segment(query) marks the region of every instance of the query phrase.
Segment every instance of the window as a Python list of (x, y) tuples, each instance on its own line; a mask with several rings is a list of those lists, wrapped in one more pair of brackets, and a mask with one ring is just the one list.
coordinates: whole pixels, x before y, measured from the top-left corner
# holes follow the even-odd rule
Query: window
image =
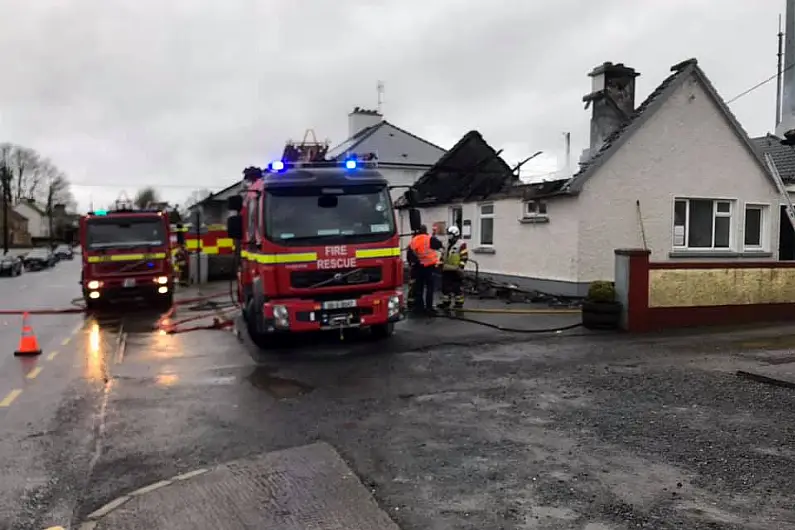
[(458, 227), (459, 231), (463, 231), (463, 210), (461, 206), (454, 206), (456, 207), (451, 207), (450, 226), (454, 226)]
[(733, 206), (732, 201), (726, 200), (698, 199), (676, 199), (674, 208), (673, 247), (703, 250), (714, 249), (727, 249), (731, 247), (731, 230)]
[(547, 216), (547, 206), (546, 202), (542, 201), (527, 201), (525, 204), (525, 210), (524, 215), (528, 217), (543, 216)]
[(745, 208), (744, 229), (744, 247), (751, 249), (763, 249), (765, 212), (766, 208), (764, 205), (758, 205), (746, 204)]
[(484, 204), (479, 206), (479, 231), (480, 245), (487, 246), (493, 245), (494, 241), (494, 204)]

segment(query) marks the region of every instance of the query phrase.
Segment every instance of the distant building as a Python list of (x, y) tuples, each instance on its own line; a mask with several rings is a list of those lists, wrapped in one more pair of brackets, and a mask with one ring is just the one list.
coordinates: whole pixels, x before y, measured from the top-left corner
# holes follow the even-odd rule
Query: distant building
[[(400, 186), (412, 185), (446, 153), (445, 149), (394, 125), (384, 119), (378, 111), (355, 107), (348, 117), (348, 139), (328, 151), (326, 157), (330, 160), (343, 160), (352, 155), (364, 156), (372, 153), (376, 155), (379, 170), (391, 185)], [(402, 195), (406, 189), (397, 189), (393, 191), (393, 200)]]
[[(16, 247), (31, 246), (31, 237), (28, 228), (28, 220), (22, 215), (13, 209), (9, 209), (9, 245)], [(3, 211), (4, 207), (0, 203), (0, 245), (3, 245), (4, 223), (5, 216)]]
[(28, 228), (30, 235), (33, 239), (42, 239), (49, 238), (50, 234), (50, 227), (49, 218), (44, 207), (40, 206), (33, 198), (25, 198), (15, 205), (13, 209), (27, 219), (28, 223)]

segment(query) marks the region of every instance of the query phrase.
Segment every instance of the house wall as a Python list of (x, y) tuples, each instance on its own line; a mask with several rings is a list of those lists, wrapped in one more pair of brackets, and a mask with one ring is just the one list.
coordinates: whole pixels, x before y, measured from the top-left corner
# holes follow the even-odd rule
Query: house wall
[[(613, 248), (650, 248), (652, 260), (658, 262), (691, 260), (700, 258), (731, 260), (773, 260), (777, 257), (779, 228), (778, 207), (780, 201), (776, 189), (732, 129), (724, 116), (695, 78), (685, 82), (604, 164), (585, 185), (577, 201), (582, 216), (579, 221), (578, 264), (578, 281), (612, 280), (614, 273)], [(736, 199), (731, 220), (732, 250), (718, 252), (673, 252), (673, 222), (674, 202), (676, 198)], [(744, 202), (753, 202), (770, 205), (765, 221), (765, 253), (743, 253)]]
[[(513, 283), (523, 289), (540, 291), (551, 294), (570, 296), (583, 296), (588, 286), (577, 283), (577, 235), (579, 214), (575, 199), (565, 198), (548, 201), (547, 218), (530, 218), (524, 215), (524, 202), (516, 197), (480, 203), (465, 203), (461, 205), (464, 221), (471, 220), (471, 237), (466, 240), (470, 249), (470, 258), (477, 262), (480, 273), (497, 281)], [(487, 204), (494, 204), (494, 242), (491, 246), (481, 244), (481, 222), (480, 207)], [(422, 208), (423, 222), (429, 227), (438, 221), (451, 222), (451, 206)], [(474, 272), (474, 265), (468, 268)]]
[[(379, 167), (379, 171), (389, 183), (392, 186), (409, 186), (414, 184), (431, 166), (417, 169), (392, 168), (386, 167)], [(393, 203), (407, 192), (407, 188), (397, 188), (390, 191)]]
[(47, 217), (41, 214), (29, 205), (23, 202), (16, 205), (14, 209), (16, 211), (28, 220), (28, 231), (31, 237), (38, 238), (49, 237), (49, 223)]

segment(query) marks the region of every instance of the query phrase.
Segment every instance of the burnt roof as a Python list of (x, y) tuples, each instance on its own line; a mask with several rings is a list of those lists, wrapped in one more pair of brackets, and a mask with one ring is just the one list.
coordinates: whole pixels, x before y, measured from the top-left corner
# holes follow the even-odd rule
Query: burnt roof
[(753, 144), (745, 131), (705, 74), (698, 65), (697, 60), (693, 58), (677, 64), (671, 67), (672, 74), (663, 81), (646, 99), (635, 111), (626, 122), (606, 138), (603, 144), (597, 152), (581, 166), (578, 172), (574, 174), (564, 190), (566, 193), (575, 194), (581, 190), (584, 184), (612, 154), (616, 152), (669, 98), (686, 79), (693, 77), (699, 82), (721, 111), (730, 126), (740, 140), (744, 144), (766, 174), (770, 175), (757, 148)]
[(425, 173), (418, 180), (414, 186), (419, 202), (425, 205), (440, 204), (461, 201), (483, 199), (492, 194), (504, 191), (515, 185), (519, 180), (510, 167), (484, 139), (479, 132), (474, 130), (467, 133)]
[(752, 138), (752, 142), (759, 151), (761, 155), (770, 154), (773, 160), (774, 164), (782, 179), (787, 184), (791, 184), (795, 183), (795, 148), (781, 144), (782, 139), (775, 135), (770, 134), (760, 137)]

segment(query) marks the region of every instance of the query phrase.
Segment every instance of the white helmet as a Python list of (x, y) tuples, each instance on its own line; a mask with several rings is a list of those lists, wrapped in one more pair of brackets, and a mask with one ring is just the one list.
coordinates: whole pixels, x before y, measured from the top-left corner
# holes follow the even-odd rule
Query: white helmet
[(447, 230), (448, 234), (454, 237), (458, 237), (460, 235), (460, 231), (458, 227), (454, 225), (450, 226)]

